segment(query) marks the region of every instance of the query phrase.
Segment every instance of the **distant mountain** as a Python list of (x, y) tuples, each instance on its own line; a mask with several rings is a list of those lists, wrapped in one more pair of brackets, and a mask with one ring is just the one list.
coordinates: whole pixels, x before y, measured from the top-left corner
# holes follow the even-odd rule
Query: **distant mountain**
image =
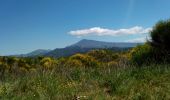
[(84, 53), (89, 51), (93, 49), (96, 49), (94, 48), (84, 48), (77, 46), (69, 46), (71, 47), (62, 48), (58, 48), (44, 55), (46, 56), (55, 57), (55, 58), (64, 57), (76, 54), (77, 53)]
[(33, 51), (30, 53), (26, 54), (26, 56), (37, 56), (38, 55), (39, 56), (44, 55), (49, 52), (52, 50), (50, 50), (39, 49), (34, 51)]
[(30, 57), (39, 56), (43, 56), (49, 52), (52, 50), (50, 50), (39, 49), (34, 51), (33, 51), (29, 53), (25, 54), (16, 55), (12, 55), (12, 56), (23, 57)]
[(138, 45), (140, 45), (143, 43), (131, 43), (115, 42), (106, 42), (91, 40), (84, 39), (70, 46), (63, 48), (58, 48), (49, 52), (46, 54), (44, 55), (47, 56), (56, 57), (56, 58), (60, 57), (64, 57), (72, 55), (78, 53), (84, 53), (94, 49), (107, 49), (119, 51), (117, 50), (123, 50), (134, 47)]
[(77, 46), (83, 48), (109, 48), (116, 47), (123, 48), (130, 47), (134, 47), (141, 44), (142, 43), (133, 43), (119, 42), (106, 42), (91, 40), (84, 39), (75, 44), (71, 45), (71, 47), (73, 47)]
[(136, 46), (139, 45), (144, 44), (142, 43), (132, 43), (116, 42), (106, 42), (91, 40), (84, 39), (72, 45), (68, 46), (64, 48), (57, 48), (53, 50), (47, 50), (39, 49), (29, 53), (25, 54), (18, 55), (14, 55), (12, 56), (21, 57), (26, 57), (43, 56), (48, 56), (57, 58), (61, 57), (65, 57), (73, 55), (77, 53), (85, 53), (91, 50), (98, 49), (109, 49), (115, 51), (127, 50), (128, 49)]

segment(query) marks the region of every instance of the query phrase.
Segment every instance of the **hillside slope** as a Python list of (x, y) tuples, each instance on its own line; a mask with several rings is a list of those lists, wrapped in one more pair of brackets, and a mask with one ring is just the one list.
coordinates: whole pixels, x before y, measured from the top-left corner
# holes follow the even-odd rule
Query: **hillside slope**
[(77, 53), (83, 53), (87, 52), (91, 50), (98, 49), (108, 49), (117, 51), (122, 50), (123, 50), (134, 47), (138, 45), (140, 45), (143, 43), (127, 43), (119, 42), (121, 43), (117, 42), (117, 43), (112, 42), (114, 43), (110, 42), (106, 42), (91, 40), (84, 39), (72, 45), (68, 46), (64, 48), (58, 48), (54, 50), (51, 51), (44, 56), (58, 57), (56, 58), (61, 57), (63, 57), (70, 56)]

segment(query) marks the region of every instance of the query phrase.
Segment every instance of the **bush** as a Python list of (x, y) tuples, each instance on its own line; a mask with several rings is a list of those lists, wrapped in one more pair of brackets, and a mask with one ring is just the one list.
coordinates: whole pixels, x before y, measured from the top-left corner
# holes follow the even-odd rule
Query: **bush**
[(145, 64), (149, 64), (150, 62), (151, 61), (152, 61), (154, 57), (153, 56), (154, 54), (153, 49), (150, 45), (146, 43), (146, 44), (138, 46), (132, 49), (130, 53), (131, 56), (130, 61), (134, 64), (140, 65)]
[(158, 63), (169, 63), (170, 59), (170, 45), (169, 47), (170, 41), (170, 20), (165, 20), (167, 21), (161, 21), (159, 22), (155, 25), (150, 33), (151, 39), (149, 42), (142, 46), (139, 46), (135, 48), (131, 51), (131, 57), (132, 55), (131, 61), (139, 65), (143, 64)]
[(49, 57), (47, 57), (43, 58), (40, 62), (40, 64), (46, 69), (52, 69), (52, 68), (56, 63), (54, 59), (53, 61), (53, 59)]
[(77, 54), (72, 56), (68, 59), (71, 60), (75, 60), (73, 61), (78, 60), (75, 62), (79, 62), (80, 64), (80, 61), (82, 65), (86, 67), (96, 67), (100, 64), (92, 57), (87, 55), (79, 54)]
[(158, 51), (155, 54), (157, 59), (155, 60), (159, 61), (162, 60), (160, 61), (169, 62), (170, 60), (170, 45), (169, 47), (170, 41), (170, 20), (165, 20), (167, 21), (161, 21), (156, 24), (153, 28), (153, 29), (150, 34), (151, 35), (151, 39), (150, 43), (152, 47), (156, 50)]
[(83, 66), (82, 62), (80, 60), (74, 59), (68, 59), (65, 63), (66, 66), (77, 67), (79, 67)]
[(118, 62), (114, 61), (110, 61), (112, 62), (108, 62), (108, 66), (115, 67), (119, 66), (118, 65)]
[(159, 49), (164, 52), (166, 51), (167, 53), (167, 51), (170, 52), (170, 46), (169, 48), (170, 40), (170, 20), (166, 20), (168, 21), (161, 21), (156, 24), (153, 28), (153, 29), (150, 33), (151, 37), (151, 41), (150, 42), (152, 46)]
[(97, 60), (101, 62), (105, 62), (105, 63), (115, 60), (119, 58), (119, 54), (108, 50), (93, 50), (87, 53), (88, 55), (93, 57)]
[(153, 28), (154, 29), (150, 32), (151, 38), (150, 45), (151, 43), (151, 45), (154, 49), (156, 57), (156, 61), (161, 61), (166, 62), (166, 63), (170, 61), (170, 48), (169, 43), (170, 45), (170, 20), (164, 20), (166, 21), (161, 21), (156, 24)]

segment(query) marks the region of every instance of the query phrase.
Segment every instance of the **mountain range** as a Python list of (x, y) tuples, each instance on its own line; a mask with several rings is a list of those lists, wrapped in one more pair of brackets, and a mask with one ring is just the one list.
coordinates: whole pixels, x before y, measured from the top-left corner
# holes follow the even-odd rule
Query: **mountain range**
[(135, 46), (143, 44), (144, 43), (134, 43), (118, 42), (105, 42), (93, 40), (91, 40), (84, 39), (72, 45), (68, 46), (64, 48), (57, 48), (53, 50), (47, 50), (39, 49), (27, 54), (17, 55), (14, 56), (24, 57), (28, 57), (41, 56), (47, 56), (54, 57), (56, 58), (69, 56), (77, 53), (84, 53), (94, 49), (108, 49), (116, 51), (123, 50), (135, 47)]
[(53, 50), (38, 49), (36, 50), (26, 54), (12, 55), (10, 56), (23, 57), (28, 57), (39, 56), (43, 56), (47, 53)]

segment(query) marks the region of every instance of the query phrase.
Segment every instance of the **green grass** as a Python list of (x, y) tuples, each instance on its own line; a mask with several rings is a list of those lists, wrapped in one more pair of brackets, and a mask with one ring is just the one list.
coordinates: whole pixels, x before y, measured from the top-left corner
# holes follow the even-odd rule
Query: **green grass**
[(170, 65), (163, 64), (165, 65), (158, 65), (144, 66), (140, 68), (131, 67), (123, 68), (104, 67), (96, 68), (90, 68), (62, 67), (58, 67), (51, 71), (45, 71), (47, 72), (40, 71), (24, 74), (26, 75), (18, 76), (10, 75), (6, 75), (2, 82), (0, 80), (0, 99), (5, 100), (63, 100), (71, 100), (75, 99), (80, 98), (80, 100), (134, 100), (165, 100), (170, 99)]

